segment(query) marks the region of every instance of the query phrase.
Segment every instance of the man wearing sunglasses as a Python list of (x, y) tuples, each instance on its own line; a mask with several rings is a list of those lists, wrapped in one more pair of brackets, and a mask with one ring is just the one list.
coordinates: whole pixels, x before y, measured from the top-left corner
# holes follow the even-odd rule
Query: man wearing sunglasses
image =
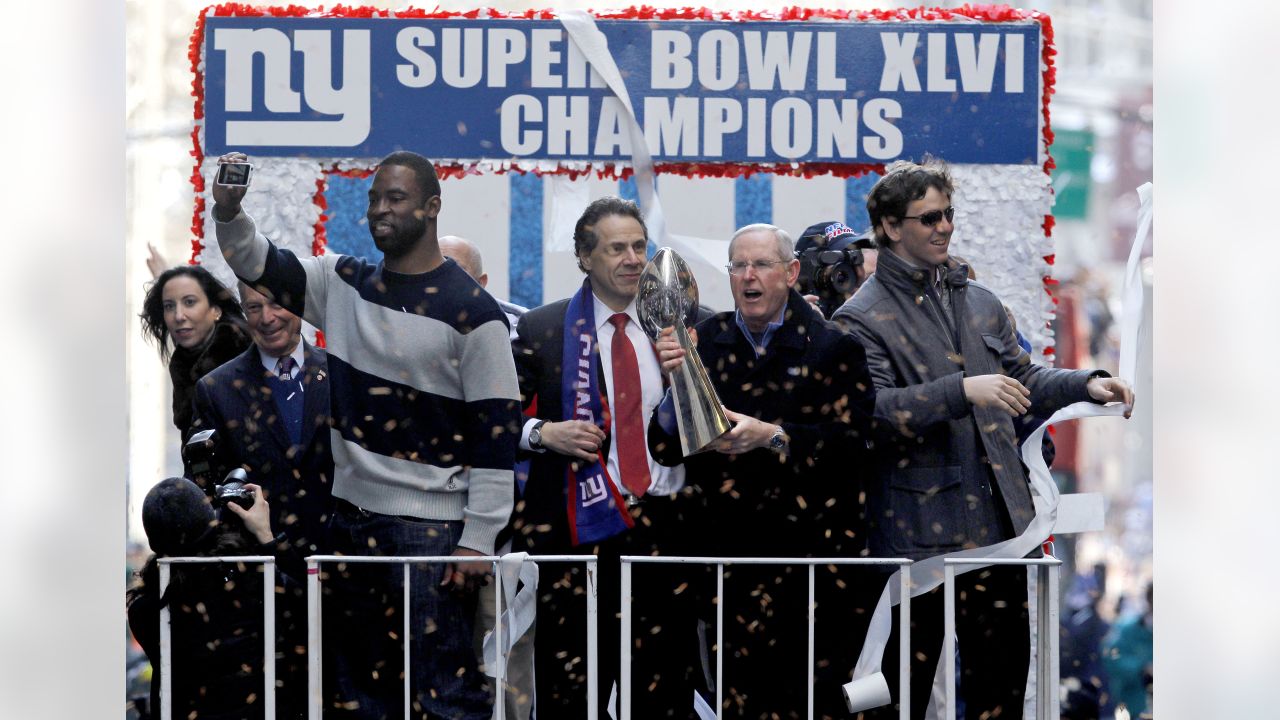
[[(871, 555), (921, 559), (963, 549), (991, 545), (1022, 534), (1035, 514), (1025, 469), (1020, 460), (1013, 419), (1030, 411), (1042, 417), (1076, 401), (1125, 402), (1127, 417), (1134, 399), (1130, 386), (1102, 371), (1056, 369), (1035, 365), (1018, 345), (1001, 302), (987, 287), (968, 281), (966, 265), (948, 254), (954, 228), (953, 183), (944, 163), (928, 159), (922, 164), (900, 161), (890, 166), (868, 196), (867, 207), (880, 251), (876, 274), (833, 315), (863, 344), (877, 393), (875, 413), (882, 436), (877, 439), (877, 472), (866, 493)], [(1029, 661), (1026, 570), (1009, 568), (975, 570), (958, 577), (956, 617), (962, 676), (959, 680), (968, 718), (1021, 715)], [(937, 590), (912, 602), (911, 716), (925, 716), (943, 632), (942, 596)], [(890, 640), (882, 666), (896, 702), (897, 639)], [(872, 607), (882, 588), (871, 586), (866, 603)]]

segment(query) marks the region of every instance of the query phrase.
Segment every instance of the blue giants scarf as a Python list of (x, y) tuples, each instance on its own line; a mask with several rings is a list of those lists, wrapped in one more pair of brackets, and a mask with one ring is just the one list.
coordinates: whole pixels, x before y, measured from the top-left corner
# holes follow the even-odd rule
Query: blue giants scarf
[[(562, 362), (562, 409), (565, 420), (583, 420), (595, 424), (607, 433), (609, 423), (604, 399), (597, 384), (599, 361), (594, 315), (594, 301), (589, 277), (570, 301), (565, 316)], [(612, 537), (633, 526), (633, 521), (626, 509), (622, 495), (613, 479), (608, 476), (604, 457), (598, 451), (596, 459), (588, 464), (578, 459), (576, 472), (571, 463), (566, 471), (568, 520), (573, 545), (592, 543)]]

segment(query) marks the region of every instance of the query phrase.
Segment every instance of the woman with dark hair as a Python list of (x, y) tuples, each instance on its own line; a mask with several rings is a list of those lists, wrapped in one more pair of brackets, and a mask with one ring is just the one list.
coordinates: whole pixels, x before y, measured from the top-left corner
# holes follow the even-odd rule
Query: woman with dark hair
[[(275, 642), (277, 718), (301, 719), (305, 706), (306, 660), (304, 648), (306, 627), (305, 606), (296, 590), (305, 574), (304, 560), (287, 542), (283, 533), (272, 535), (269, 506), (258, 485), (245, 484), (254, 501), (247, 509), (228, 501), (220, 513), (203, 490), (189, 479), (174, 477), (155, 485), (143, 501), (142, 520), (153, 554), (137, 575), (138, 581), (126, 594), (128, 625), (152, 664), (151, 715), (160, 717), (161, 658), (160, 653), (160, 614), (163, 607), (170, 609), (171, 700), (174, 718), (198, 717), (202, 720), (264, 720), (264, 643), (263, 566), (229, 559), (247, 555), (272, 556), (276, 559)], [(172, 564), (168, 587), (160, 587), (158, 557), (227, 557), (222, 563)]]
[(173, 421), (186, 441), (193, 419), (193, 403), (196, 382), (204, 375), (243, 352), (251, 343), (242, 309), (234, 296), (205, 267), (185, 264), (163, 271), (148, 289), (140, 316), (145, 336), (157, 344), (162, 360), (168, 362), (173, 388)]

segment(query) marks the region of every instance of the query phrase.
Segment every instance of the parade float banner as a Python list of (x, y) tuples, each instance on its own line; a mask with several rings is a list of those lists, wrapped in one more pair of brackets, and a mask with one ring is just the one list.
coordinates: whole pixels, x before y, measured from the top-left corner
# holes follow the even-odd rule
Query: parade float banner
[[(881, 163), (933, 154), (956, 164), (1039, 164), (1041, 27), (1038, 23), (641, 21), (596, 20), (618, 67), (654, 162)], [(558, 20), (436, 18), (209, 16), (205, 28), (205, 155), (241, 150), (260, 156), (378, 157), (403, 148), (434, 158), (469, 159), (491, 158), (623, 162), (633, 157), (626, 111)]]
[[(508, 296), (530, 306), (564, 295), (563, 277), (542, 261), (564, 251), (590, 182), (617, 180), (614, 193), (640, 202), (656, 245), (671, 245), (690, 261), (718, 310), (730, 303), (723, 265), (724, 241), (742, 224), (767, 221), (794, 230), (812, 223), (798, 211), (857, 222), (867, 191), (890, 161), (934, 155), (947, 161), (957, 182), (955, 247), (1012, 309), (1039, 362), (1053, 359), (1053, 190), (1049, 102), (1055, 83), (1053, 25), (1046, 14), (999, 5), (852, 11), (796, 7), (769, 11), (634, 7), (593, 12), (575, 20), (574, 12), (275, 6), (224, 3), (201, 10), (187, 48), (193, 77), (192, 261), (206, 264), (222, 281), (235, 283), (214, 241), (209, 179), (222, 152), (239, 149), (261, 160), (245, 205), (271, 240), (301, 255), (323, 254), (327, 247), (376, 260), (362, 219), (369, 175), (386, 152), (408, 148), (431, 158), (451, 198), (486, 198), (479, 205), (451, 204), (451, 231), (475, 236), (507, 264)], [(700, 179), (696, 212), (682, 189), (662, 203), (659, 196), (683, 187), (674, 176)], [(509, 212), (490, 212), (490, 198), (509, 200)]]

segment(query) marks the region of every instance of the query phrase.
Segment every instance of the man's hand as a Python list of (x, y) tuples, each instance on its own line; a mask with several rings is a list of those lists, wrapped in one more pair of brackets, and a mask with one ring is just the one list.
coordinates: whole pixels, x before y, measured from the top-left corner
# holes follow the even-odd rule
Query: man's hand
[[(680, 367), (683, 363), (686, 352), (677, 341), (674, 332), (674, 327), (667, 327), (662, 330), (655, 345), (659, 360), (662, 373), (668, 375)], [(688, 331), (693, 346), (697, 344), (697, 331), (691, 328)]]
[(999, 374), (989, 374), (963, 378), (963, 387), (966, 399), (973, 405), (983, 407), (995, 407), (1004, 411), (1013, 416), (1024, 415), (1030, 407), (1030, 394), (1027, 388), (1015, 379)]
[(757, 448), (768, 447), (773, 436), (778, 426), (761, 421), (755, 418), (737, 413), (726, 408), (725, 413), (729, 420), (734, 423), (734, 427), (715, 441), (714, 448), (717, 452), (729, 455), (741, 454)]
[(1131, 418), (1135, 397), (1133, 390), (1123, 379), (1112, 377), (1094, 377), (1087, 382), (1087, 390), (1090, 397), (1099, 402), (1106, 403), (1119, 401), (1124, 403), (1125, 408), (1124, 417)]
[(272, 541), (274, 537), (270, 524), (269, 505), (264, 496), (261, 486), (247, 482), (244, 487), (254, 495), (254, 504), (247, 510), (232, 501), (225, 506), (242, 519), (245, 527), (262, 545)]
[(820, 299), (817, 295), (811, 294), (806, 294), (801, 297), (816, 311), (820, 314), (824, 314), (820, 305)]
[(572, 420), (560, 422), (546, 422), (541, 426), (542, 445), (557, 453), (590, 462), (597, 458), (597, 454), (605, 439), (605, 432), (593, 423), (580, 420)]
[[(446, 565), (441, 587), (452, 587), (456, 590), (472, 590), (481, 585), (490, 573), (490, 564), (483, 562), (459, 562)], [(457, 557), (481, 557), (484, 553), (460, 546), (451, 555)]]
[[(247, 191), (247, 187), (221, 185), (211, 181), (213, 199), (215, 203), (214, 210), (217, 214), (217, 218), (229, 220), (239, 213), (241, 202)], [(221, 156), (218, 160), (219, 165), (226, 163), (243, 163), (248, 162), (248, 157), (244, 153), (232, 152)]]

